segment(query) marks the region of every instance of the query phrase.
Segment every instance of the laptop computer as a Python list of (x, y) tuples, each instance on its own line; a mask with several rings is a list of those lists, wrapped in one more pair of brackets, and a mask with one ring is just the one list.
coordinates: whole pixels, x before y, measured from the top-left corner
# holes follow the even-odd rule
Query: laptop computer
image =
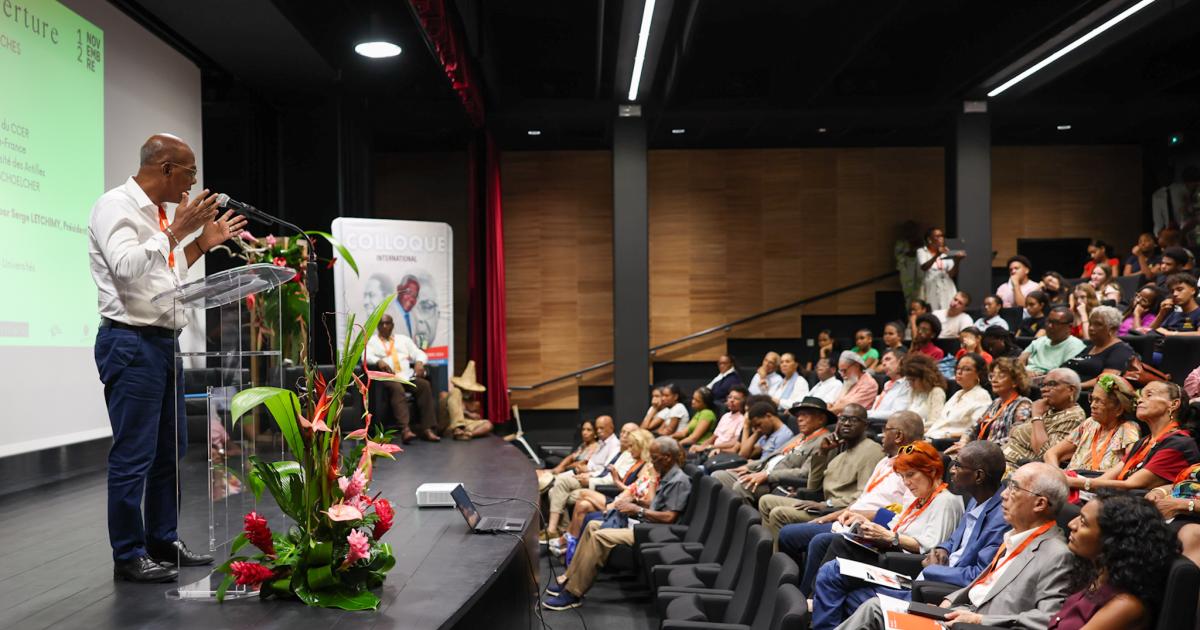
[(460, 484), (450, 492), (458, 510), (462, 515), (473, 532), (479, 534), (489, 534), (505, 532), (520, 533), (524, 528), (525, 520), (496, 517), (481, 517), (464, 487)]

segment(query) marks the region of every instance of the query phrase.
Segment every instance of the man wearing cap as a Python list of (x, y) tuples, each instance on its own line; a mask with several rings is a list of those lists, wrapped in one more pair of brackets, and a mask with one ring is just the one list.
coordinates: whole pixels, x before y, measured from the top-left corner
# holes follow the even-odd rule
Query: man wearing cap
[(486, 387), (477, 382), (474, 360), (468, 362), (461, 376), (452, 376), (450, 391), (441, 395), (439, 409), (440, 423), (447, 427), (447, 434), (458, 440), (468, 440), (490, 434), (494, 428), (491, 422), (483, 418), (479, 411), (479, 402), (475, 395), (486, 391)]
[(843, 381), (842, 392), (836, 401), (829, 407), (834, 414), (841, 414), (849, 404), (855, 404), (867, 408), (872, 406), (878, 393), (878, 384), (873, 377), (864, 377), (866, 370), (866, 365), (862, 357), (850, 350), (841, 352), (838, 363), (838, 369)]
[(796, 417), (800, 433), (770, 458), (749, 461), (741, 467), (714, 472), (713, 478), (730, 488), (746, 502), (756, 506), (759, 498), (778, 486), (805, 487), (811, 474), (812, 455), (819, 449), (821, 437), (829, 433), (825, 425), (836, 423), (836, 417), (828, 410), (824, 401), (814, 397), (807, 397), (791, 407), (789, 412)]

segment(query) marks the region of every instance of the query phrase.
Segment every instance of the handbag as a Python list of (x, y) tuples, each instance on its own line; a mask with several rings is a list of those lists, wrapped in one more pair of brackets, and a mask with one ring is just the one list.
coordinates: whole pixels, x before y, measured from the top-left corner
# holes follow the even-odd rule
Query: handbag
[(1134, 385), (1143, 386), (1152, 382), (1161, 381), (1170, 381), (1172, 376), (1142, 361), (1140, 357), (1135, 354), (1128, 359), (1123, 376)]
[(732, 453), (717, 453), (706, 460), (702, 466), (707, 473), (733, 468), (746, 464), (747, 460), (744, 458)]
[(623, 529), (629, 527), (629, 517), (614, 508), (605, 512), (603, 520), (600, 526), (601, 529)]

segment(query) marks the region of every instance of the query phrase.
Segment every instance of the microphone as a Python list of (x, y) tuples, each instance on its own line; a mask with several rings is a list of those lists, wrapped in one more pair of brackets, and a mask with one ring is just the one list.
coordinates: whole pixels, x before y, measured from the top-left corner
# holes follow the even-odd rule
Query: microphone
[(273, 224), (277, 222), (277, 219), (261, 211), (252, 205), (234, 200), (226, 194), (222, 193), (217, 196), (217, 204), (220, 208), (233, 209), (245, 214), (247, 218), (262, 223)]

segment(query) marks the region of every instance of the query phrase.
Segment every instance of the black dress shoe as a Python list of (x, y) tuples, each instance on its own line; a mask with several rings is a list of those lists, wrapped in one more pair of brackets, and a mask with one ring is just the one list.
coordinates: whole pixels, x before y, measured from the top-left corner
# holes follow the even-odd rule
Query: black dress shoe
[(177, 540), (167, 544), (148, 545), (148, 550), (151, 558), (160, 563), (178, 564), (182, 566), (200, 566), (212, 564), (214, 560), (212, 556), (199, 554), (190, 551), (182, 541)]
[(143, 583), (159, 583), (176, 581), (179, 572), (173, 568), (165, 567), (157, 563), (148, 556), (142, 556), (131, 560), (123, 561), (117, 561), (114, 566), (114, 579)]

